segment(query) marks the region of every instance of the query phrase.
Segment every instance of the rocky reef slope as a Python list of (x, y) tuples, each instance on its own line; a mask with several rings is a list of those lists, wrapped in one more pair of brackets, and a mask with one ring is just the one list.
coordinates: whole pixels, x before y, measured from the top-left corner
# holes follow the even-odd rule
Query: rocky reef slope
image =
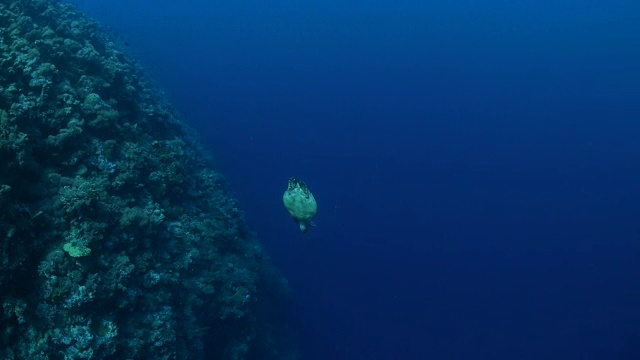
[(72, 6), (53, 0), (0, 0), (0, 305), (0, 359), (263, 359), (288, 357), (287, 347), (278, 345), (275, 324), (269, 322), (269, 312), (281, 306), (287, 293), (286, 282), (275, 273), (264, 253), (247, 228), (223, 178), (211, 166), (181, 120), (146, 79), (139, 66), (129, 59), (96, 23), (80, 15)]

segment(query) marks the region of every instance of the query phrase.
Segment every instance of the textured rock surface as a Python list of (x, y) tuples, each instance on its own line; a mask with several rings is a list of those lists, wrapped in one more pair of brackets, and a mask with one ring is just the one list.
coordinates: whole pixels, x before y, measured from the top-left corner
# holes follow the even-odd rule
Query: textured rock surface
[(48, 0), (0, 0), (0, 247), (0, 359), (119, 359), (284, 358), (289, 355), (272, 336), (277, 332), (267, 315), (285, 302), (287, 283), (274, 272), (258, 243), (253, 239), (222, 177), (213, 170), (174, 112), (144, 77), (140, 68), (126, 57), (97, 24), (78, 14), (71, 5)]

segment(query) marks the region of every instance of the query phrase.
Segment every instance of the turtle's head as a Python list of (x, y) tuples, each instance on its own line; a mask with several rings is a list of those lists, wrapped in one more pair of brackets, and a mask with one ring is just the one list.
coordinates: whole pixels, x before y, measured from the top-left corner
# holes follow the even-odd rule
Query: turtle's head
[(308, 231), (309, 227), (314, 227), (316, 226), (314, 222), (310, 220), (306, 221), (298, 221), (300, 230), (302, 233), (306, 233)]

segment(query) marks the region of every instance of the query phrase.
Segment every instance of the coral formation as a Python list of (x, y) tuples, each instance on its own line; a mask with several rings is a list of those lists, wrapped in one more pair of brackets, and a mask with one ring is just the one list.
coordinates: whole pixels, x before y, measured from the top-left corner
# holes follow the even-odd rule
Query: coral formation
[(70, 5), (51, 0), (0, 0), (0, 233), (0, 359), (203, 359), (206, 352), (208, 358), (249, 359), (285, 358), (290, 350), (276, 344), (274, 324), (267, 321), (270, 310), (281, 308), (287, 293), (286, 283), (270, 265), (268, 258), (247, 228), (223, 178), (211, 166), (181, 120), (145, 77), (142, 71), (96, 23), (82, 16)]

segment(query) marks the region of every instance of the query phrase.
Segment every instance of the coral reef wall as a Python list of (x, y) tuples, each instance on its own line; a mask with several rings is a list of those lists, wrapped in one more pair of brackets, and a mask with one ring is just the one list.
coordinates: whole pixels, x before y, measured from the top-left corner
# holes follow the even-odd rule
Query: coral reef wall
[(98, 24), (82, 16), (70, 5), (50, 0), (0, 0), (0, 237), (0, 359), (282, 359), (292, 353), (274, 337), (276, 324), (268, 322), (268, 312), (286, 305), (287, 288), (248, 229), (222, 177), (215, 171), (178, 117), (145, 77), (139, 66), (125, 56)]

